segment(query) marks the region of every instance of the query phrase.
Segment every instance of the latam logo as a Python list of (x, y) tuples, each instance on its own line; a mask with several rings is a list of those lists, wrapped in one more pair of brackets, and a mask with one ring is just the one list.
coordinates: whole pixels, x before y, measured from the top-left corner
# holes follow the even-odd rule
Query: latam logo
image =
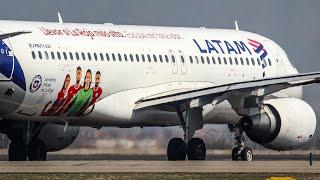
[(255, 52), (260, 58), (260, 60), (262, 65), (263, 73), (263, 77), (265, 77), (266, 76), (265, 69), (267, 65), (265, 59), (268, 55), (267, 51), (261, 43), (257, 41), (249, 38), (247, 44), (243, 41), (237, 41), (217, 40), (207, 40), (199, 41), (195, 39), (193, 39), (193, 41), (196, 46), (200, 52), (200, 53), (205, 54), (209, 53), (209, 54), (213, 53), (220, 54), (238, 55), (240, 54), (253, 55)]
[[(249, 45), (253, 48), (254, 52), (258, 54), (260, 57), (261, 62), (262, 60), (262, 66), (263, 70), (265, 69), (267, 65), (265, 59), (268, 55), (268, 52), (267, 51), (262, 44), (263, 43), (261, 43), (257, 41), (252, 39), (248, 39), (249, 43)], [(263, 71), (263, 77), (265, 77), (265, 71)]]

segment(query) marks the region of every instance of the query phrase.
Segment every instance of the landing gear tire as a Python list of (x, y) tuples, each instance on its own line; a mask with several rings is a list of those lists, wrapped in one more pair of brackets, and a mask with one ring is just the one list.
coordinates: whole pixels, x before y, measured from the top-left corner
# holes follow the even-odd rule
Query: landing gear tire
[(236, 161), (240, 160), (243, 161), (252, 161), (253, 157), (252, 149), (248, 147), (242, 148), (244, 149), (240, 151), (240, 154), (239, 152), (239, 148), (237, 147), (235, 148), (233, 148), (232, 153), (232, 161)]
[(239, 159), (239, 148), (233, 148), (232, 151), (232, 161), (238, 161)]
[(21, 141), (12, 141), (9, 146), (8, 153), (9, 161), (26, 161), (27, 159), (27, 154), (25, 146), (23, 142)]
[(186, 156), (186, 152), (187, 146), (183, 139), (179, 138), (172, 138), (169, 142), (167, 150), (167, 156), (169, 161), (185, 160)]
[(252, 149), (248, 147), (245, 147), (241, 152), (240, 156), (242, 161), (252, 161), (253, 157)]
[(34, 143), (33, 142), (29, 148), (28, 157), (29, 161), (46, 161), (46, 159), (47, 153), (46, 148), (43, 142), (39, 140), (36, 140)]
[(206, 147), (202, 139), (198, 138), (191, 138), (193, 139), (189, 140), (187, 147), (187, 152), (188, 160), (205, 160), (206, 154)]

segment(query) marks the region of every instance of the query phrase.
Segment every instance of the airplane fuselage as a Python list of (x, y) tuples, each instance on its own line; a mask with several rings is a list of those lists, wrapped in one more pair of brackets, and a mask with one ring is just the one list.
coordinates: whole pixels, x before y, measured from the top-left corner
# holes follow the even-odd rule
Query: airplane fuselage
[[(0, 82), (0, 106), (4, 107), (0, 113), (3, 118), (15, 120), (67, 122), (74, 125), (91, 126), (117, 126), (121, 127), (142, 126), (162, 126), (179, 125), (177, 113), (158, 109), (149, 109), (138, 111), (134, 111), (135, 104), (139, 99), (150, 96), (184, 90), (215, 86), (230, 83), (294, 74), (299, 72), (292, 66), (286, 54), (275, 42), (257, 34), (242, 31), (234, 30), (140, 26), (122, 26), (107, 24), (98, 25), (84, 24), (0, 21), (0, 32), (30, 31), (31, 33), (17, 36), (3, 40), (0, 49)], [(226, 101), (216, 106), (210, 105), (204, 106), (204, 119), (206, 123), (236, 123), (240, 118)], [(301, 98), (302, 92), (300, 87), (283, 90), (269, 97), (294, 97)]]

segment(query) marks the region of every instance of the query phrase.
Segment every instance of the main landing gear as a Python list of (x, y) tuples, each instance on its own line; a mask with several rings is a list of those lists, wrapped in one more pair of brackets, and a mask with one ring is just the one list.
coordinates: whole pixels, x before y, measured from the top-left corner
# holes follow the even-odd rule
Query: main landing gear
[(243, 134), (243, 130), (240, 130), (242, 129), (237, 126), (239, 125), (231, 125), (229, 126), (230, 130), (235, 132), (235, 146), (232, 150), (232, 161), (240, 161), (238, 160), (247, 161), (252, 161), (253, 157), (253, 153), (251, 148), (249, 147), (245, 147), (244, 142), (246, 139)]
[(190, 139), (186, 144), (183, 139), (179, 138), (174, 138), (169, 141), (167, 152), (168, 160), (174, 161), (179, 160), (185, 160), (187, 155), (189, 161), (190, 160), (205, 160), (206, 154), (206, 147), (202, 139), (198, 138), (194, 138)]
[(183, 114), (180, 109), (177, 109), (180, 121), (185, 133), (184, 137), (184, 141), (182, 138), (174, 138), (170, 140), (167, 149), (167, 154), (168, 160), (174, 161), (181, 160), (185, 160), (187, 156), (189, 161), (190, 160), (205, 160), (206, 154), (206, 147), (202, 139), (198, 138), (192, 138), (196, 130), (201, 129), (203, 126), (202, 113), (202, 108), (194, 108), (186, 110), (186, 118), (183, 117)]

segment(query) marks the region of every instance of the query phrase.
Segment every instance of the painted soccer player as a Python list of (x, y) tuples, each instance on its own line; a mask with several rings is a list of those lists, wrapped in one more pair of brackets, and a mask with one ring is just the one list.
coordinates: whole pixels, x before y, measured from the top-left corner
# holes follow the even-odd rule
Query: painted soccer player
[(93, 91), (90, 87), (91, 87), (92, 78), (92, 74), (90, 69), (88, 69), (85, 76), (84, 82), (83, 89), (80, 90), (73, 99), (71, 103), (71, 107), (68, 110), (66, 114), (68, 116), (75, 116), (80, 114), (82, 108), (87, 106), (88, 103), (91, 102)]
[(95, 77), (95, 86), (91, 89), (93, 90), (93, 94), (91, 102), (84, 107), (79, 114), (79, 115), (83, 115), (86, 110), (91, 106), (97, 102), (99, 100), (100, 100), (102, 93), (103, 92), (101, 86), (100, 88), (101, 78), (101, 72), (99, 71), (97, 71)]
[(69, 105), (71, 101), (78, 92), (81, 88), (82, 90), (82, 85), (80, 83), (82, 76), (82, 70), (80, 66), (78, 66), (76, 72), (76, 84), (75, 84), (68, 89), (67, 97), (66, 97), (65, 101), (61, 107), (57, 112), (58, 115), (67, 111), (68, 107), (68, 105)]
[(67, 74), (65, 78), (64, 83), (59, 93), (58, 94), (57, 98), (52, 105), (52, 101), (51, 101), (48, 103), (47, 103), (42, 112), (42, 116), (51, 116), (56, 114), (57, 109), (63, 105), (66, 99), (67, 92), (70, 85), (71, 78), (70, 74)]

